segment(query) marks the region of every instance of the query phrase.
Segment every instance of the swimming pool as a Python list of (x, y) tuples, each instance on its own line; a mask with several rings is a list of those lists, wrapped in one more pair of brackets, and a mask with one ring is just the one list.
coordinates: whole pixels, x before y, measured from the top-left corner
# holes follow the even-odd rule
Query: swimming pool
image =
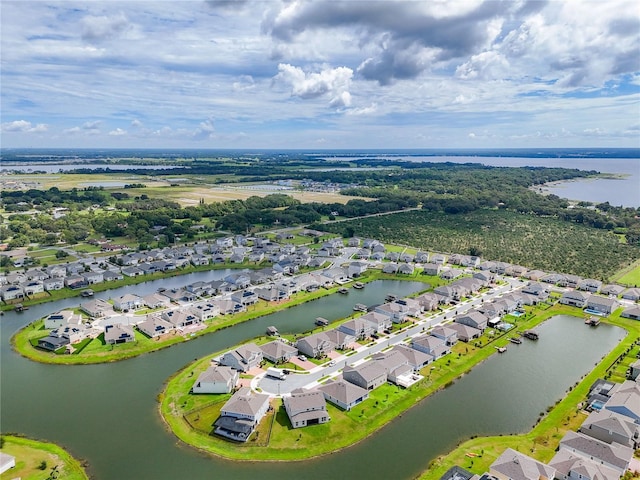
[(588, 313), (593, 315), (602, 316), (606, 316), (606, 314), (597, 310), (587, 308), (587, 309), (584, 310), (585, 313)]

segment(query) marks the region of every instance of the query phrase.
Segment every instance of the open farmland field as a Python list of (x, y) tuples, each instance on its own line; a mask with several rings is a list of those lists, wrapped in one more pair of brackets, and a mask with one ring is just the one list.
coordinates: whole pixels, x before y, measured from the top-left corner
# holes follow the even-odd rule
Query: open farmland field
[(454, 215), (424, 211), (415, 211), (314, 226), (323, 230), (340, 233), (351, 227), (357, 236), (375, 238), (386, 243), (405, 244), (432, 251), (469, 254), (471, 248), (479, 249), (483, 258), (508, 262), (542, 270), (576, 274), (585, 277), (607, 280), (622, 268), (640, 259), (640, 248), (620, 243), (613, 233), (547, 217), (539, 217), (500, 210), (478, 210), (471, 213)]

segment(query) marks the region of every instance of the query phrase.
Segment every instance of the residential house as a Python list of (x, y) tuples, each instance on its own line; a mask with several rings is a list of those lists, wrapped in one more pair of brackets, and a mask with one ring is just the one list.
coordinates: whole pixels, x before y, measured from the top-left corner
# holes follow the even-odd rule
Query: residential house
[(466, 314), (459, 315), (454, 318), (454, 322), (472, 327), (481, 331), (487, 328), (487, 323), (489, 318), (483, 314), (477, 311), (468, 311)]
[(462, 341), (467, 342), (480, 337), (482, 333), (482, 331), (476, 328), (463, 324), (455, 322), (447, 326), (456, 331), (458, 339)]
[(537, 282), (529, 282), (522, 290), (523, 293), (534, 296), (542, 301), (546, 300), (549, 296), (549, 290), (546, 286), (541, 283)]
[(276, 364), (287, 362), (294, 356), (298, 354), (298, 350), (294, 347), (280, 340), (276, 340), (260, 346), (264, 358)]
[(336, 347), (336, 346), (327, 336), (325, 332), (320, 332), (300, 339), (296, 342), (296, 348), (303, 354), (309, 357), (316, 358), (326, 355)]
[(377, 313), (388, 316), (393, 323), (402, 323), (408, 320), (409, 311), (409, 307), (407, 305), (403, 305), (396, 302), (386, 303), (375, 307), (374, 310)]
[(339, 407), (345, 410), (349, 410), (369, 398), (369, 394), (368, 390), (350, 382), (343, 380), (332, 381), (318, 387), (318, 390), (322, 392), (326, 400)]
[(144, 275), (145, 272), (139, 268), (134, 266), (130, 266), (132, 267), (123, 267), (121, 271), (124, 276), (131, 277), (139, 276)]
[(437, 309), (439, 305), (439, 298), (436, 294), (429, 292), (430, 293), (425, 293), (415, 298), (419, 302), (421, 306), (423, 311), (432, 311)]
[(86, 279), (81, 275), (72, 275), (65, 277), (64, 281), (66, 287), (73, 289), (78, 289), (87, 287), (89, 285)]
[(636, 423), (630, 418), (609, 410), (602, 409), (598, 411), (593, 411), (581, 425), (579, 432), (609, 444), (616, 443), (627, 446), (636, 450), (640, 444), (640, 425)]
[(36, 294), (44, 292), (44, 285), (42, 281), (36, 280), (31, 281), (27, 282), (23, 285), (24, 292), (26, 296), (32, 296)]
[(491, 465), (488, 473), (499, 480), (553, 480), (555, 476), (555, 469), (526, 455), (509, 448), (508, 447)]
[(452, 280), (460, 276), (464, 273), (463, 271), (457, 268), (446, 268), (442, 269), (439, 275), (441, 279), (448, 280)]
[(45, 291), (49, 291), (62, 290), (65, 286), (64, 282), (64, 278), (54, 277), (53, 278), (47, 279), (43, 281), (43, 287)]
[(382, 332), (391, 328), (392, 322), (390, 317), (376, 312), (369, 312), (357, 318), (361, 320), (365, 321), (370, 324), (372, 328), (374, 333), (378, 333)]
[(269, 286), (255, 289), (255, 293), (257, 296), (259, 298), (266, 301), (280, 301), (289, 298), (289, 293), (284, 289), (279, 288), (274, 285)]
[(98, 272), (90, 271), (91, 272), (86, 272), (82, 274), (81, 275), (89, 285), (97, 284), (98, 283), (102, 283), (104, 280), (104, 276), (102, 272)]
[(556, 470), (555, 477), (558, 480), (619, 480), (620, 476), (619, 472), (601, 464), (596, 460), (590, 459), (578, 454), (565, 450), (559, 450), (551, 460), (548, 465)]
[(202, 321), (205, 321), (215, 317), (220, 314), (220, 310), (219, 306), (211, 302), (202, 303), (192, 306), (189, 311), (198, 318)]
[(112, 345), (117, 344), (127, 343), (135, 341), (135, 333), (132, 327), (128, 325), (123, 324), (105, 325), (104, 338), (105, 342)]
[(436, 263), (427, 263), (423, 265), (423, 274), (428, 275), (435, 276), (439, 275), (442, 269), (442, 264)]
[(70, 344), (79, 343), (90, 335), (90, 330), (82, 324), (72, 325), (68, 324), (51, 331), (47, 337), (38, 340), (38, 347), (48, 350), (53, 351)]
[(194, 266), (198, 266), (207, 265), (210, 263), (210, 258), (205, 255), (197, 254), (190, 257), (190, 261)]
[(326, 401), (323, 393), (317, 390), (305, 391), (298, 389), (293, 391), (291, 395), (283, 398), (284, 407), (293, 428), (299, 428), (315, 424), (320, 424), (328, 422), (330, 418), (326, 408)]
[(106, 301), (101, 299), (94, 299), (89, 301), (80, 303), (80, 309), (86, 313), (91, 317), (96, 318), (100, 318), (104, 317), (108, 314), (114, 313), (112, 305)]
[(377, 362), (371, 361), (367, 361), (355, 367), (347, 365), (343, 370), (343, 379), (360, 387), (367, 390), (372, 390), (387, 382), (387, 371)]
[(270, 407), (270, 396), (253, 392), (250, 388), (240, 388), (225, 404), (221, 410), (221, 416), (216, 420), (214, 433), (236, 441), (246, 442), (264, 416), (265, 416)]
[(336, 329), (331, 329), (324, 332), (328, 340), (334, 345), (334, 349), (340, 350), (344, 350), (348, 348), (348, 346), (356, 341), (356, 337), (343, 331)]
[(588, 291), (592, 293), (598, 293), (602, 287), (603, 282), (595, 279), (583, 279), (578, 282), (577, 287), (579, 290)]
[(447, 257), (443, 254), (438, 253), (431, 255), (431, 262), (439, 265), (443, 265), (447, 263)]
[(622, 298), (625, 299), (635, 301), (639, 301), (640, 299), (640, 288), (629, 288), (622, 293)]
[(636, 423), (640, 424), (640, 385), (634, 381), (628, 380), (621, 384), (616, 384), (609, 393), (610, 397), (603, 407), (607, 410), (615, 412), (625, 416), (631, 419)]
[(392, 274), (394, 274), (398, 272), (398, 264), (393, 262), (389, 262), (384, 264), (382, 270), (383, 273)]
[(136, 310), (143, 307), (145, 303), (143, 299), (137, 295), (133, 294), (125, 294), (125, 295), (118, 297), (114, 300), (114, 309), (121, 311), (129, 311)]
[(125, 277), (123, 275), (121, 272), (112, 270), (106, 270), (102, 273), (103, 276), (103, 280), (107, 282), (121, 280)]
[(429, 335), (423, 335), (412, 339), (411, 346), (413, 348), (424, 353), (431, 355), (436, 359), (440, 358), (451, 351), (449, 346), (442, 339)]
[(348, 266), (347, 271), (349, 277), (353, 278), (358, 277), (365, 273), (368, 267), (368, 264), (364, 262), (351, 262)]
[(172, 324), (173, 327), (180, 330), (186, 327), (198, 324), (203, 322), (190, 311), (176, 310), (169, 310), (161, 313), (161, 318)]
[(621, 313), (621, 317), (628, 318), (635, 320), (640, 320), (640, 306), (638, 306), (634, 305), (626, 309)]
[(619, 285), (615, 284), (606, 284), (608, 285), (603, 285), (600, 290), (600, 293), (603, 295), (613, 296), (616, 297), (620, 295), (625, 289), (625, 288)]
[(559, 303), (566, 305), (575, 306), (575, 307), (584, 308), (591, 295), (590, 293), (574, 290), (564, 293), (559, 300)]
[(398, 273), (404, 275), (412, 275), (415, 271), (415, 267), (410, 264), (404, 263), (399, 265), (398, 269)]
[(234, 292), (231, 296), (231, 300), (244, 306), (248, 306), (257, 303), (259, 299), (255, 292), (251, 290), (246, 289)]
[(614, 310), (618, 308), (619, 304), (615, 298), (608, 297), (604, 297), (597, 295), (591, 295), (587, 301), (586, 308), (597, 311), (604, 314), (611, 314)]
[(228, 366), (242, 372), (246, 372), (253, 368), (259, 367), (263, 359), (263, 351), (252, 342), (240, 346), (234, 350), (232, 350), (223, 354), (219, 361), (220, 365)]
[(446, 345), (451, 346), (457, 343), (458, 338), (457, 335), (457, 331), (451, 328), (449, 324), (445, 326), (436, 326), (430, 333), (431, 335), (444, 341)]
[(459, 293), (453, 286), (449, 285), (443, 285), (434, 289), (433, 293), (438, 296), (440, 304), (450, 304), (451, 302), (460, 298)]
[(582, 281), (582, 278), (576, 275), (568, 274), (563, 274), (557, 283), (563, 287), (573, 288), (577, 288), (579, 283)]
[(363, 321), (362, 317), (358, 317), (348, 321), (339, 326), (338, 330), (352, 336), (357, 339), (362, 339), (366, 338), (370, 336), (374, 333), (374, 326), (369, 322), (365, 318)]
[(635, 451), (629, 447), (615, 443), (609, 444), (579, 432), (568, 431), (560, 442), (559, 451), (565, 450), (593, 460), (601, 464), (614, 469), (621, 475), (626, 471)]
[(408, 364), (414, 371), (418, 371), (424, 366), (430, 363), (434, 360), (434, 357), (431, 355), (412, 348), (404, 344), (398, 344), (393, 347), (389, 352), (398, 352), (402, 354), (406, 359)]
[(479, 280), (485, 286), (486, 286), (495, 282), (495, 274), (488, 270), (486, 271), (475, 272), (472, 276), (472, 278)]
[(139, 328), (137, 329), (149, 337), (152, 338), (158, 337), (174, 330), (174, 326), (169, 322), (156, 315), (149, 315), (146, 320), (140, 323), (135, 327)]
[(76, 325), (80, 324), (82, 319), (80, 315), (73, 314), (73, 311), (67, 310), (62, 311), (51, 314), (44, 319), (44, 328), (49, 330), (59, 328), (69, 324)]
[(143, 302), (148, 308), (152, 309), (165, 308), (169, 307), (171, 303), (169, 298), (163, 295), (156, 293), (152, 293), (143, 297), (142, 298)]
[(192, 390), (193, 394), (213, 394), (230, 393), (237, 385), (239, 378), (239, 372), (229, 367), (218, 365), (212, 365), (200, 374), (193, 385)]

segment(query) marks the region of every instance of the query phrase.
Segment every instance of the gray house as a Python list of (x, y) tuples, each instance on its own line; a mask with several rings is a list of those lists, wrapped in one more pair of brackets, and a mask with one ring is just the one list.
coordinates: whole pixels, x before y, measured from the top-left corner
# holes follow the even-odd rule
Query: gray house
[(214, 425), (214, 433), (236, 441), (246, 442), (264, 416), (265, 416), (270, 406), (270, 396), (253, 392), (248, 388), (241, 388), (224, 405), (221, 410), (221, 415), (216, 421)]
[(339, 407), (345, 410), (349, 410), (365, 400), (369, 398), (369, 391), (355, 384), (342, 380), (327, 383), (318, 387), (318, 390), (322, 392), (326, 400)]
[(135, 341), (135, 333), (132, 327), (128, 325), (117, 323), (119, 324), (109, 325), (105, 326), (104, 338), (105, 342), (112, 345), (116, 344), (129, 343)]
[(264, 358), (274, 363), (287, 362), (293, 356), (297, 355), (298, 351), (295, 347), (289, 345), (280, 340), (276, 340), (260, 346)]
[(467, 313), (456, 317), (455, 316), (454, 322), (472, 327), (481, 331), (487, 328), (488, 317), (481, 313), (477, 311), (471, 311)]
[(372, 390), (387, 382), (387, 371), (377, 362), (369, 361), (355, 367), (347, 366), (343, 369), (343, 378), (347, 381), (367, 390)]
[(599, 295), (591, 295), (587, 301), (586, 306), (588, 309), (595, 310), (604, 314), (611, 314), (619, 306), (618, 301), (614, 298), (598, 296)]
[(253, 343), (247, 343), (249, 344), (242, 345), (236, 349), (225, 353), (220, 359), (219, 363), (222, 365), (231, 367), (239, 371), (246, 372), (255, 367), (259, 366), (263, 359), (263, 351)]
[(293, 428), (299, 428), (315, 424), (320, 424), (328, 422), (330, 418), (326, 408), (326, 401), (323, 393), (317, 390), (310, 391), (294, 390), (291, 395), (283, 398), (284, 407)]
[(212, 365), (199, 375), (192, 388), (193, 393), (199, 394), (200, 393), (209, 394), (230, 393), (237, 385), (239, 378), (239, 372), (229, 367), (217, 365)]
[(327, 354), (337, 346), (328, 337), (323, 331), (300, 339), (296, 343), (296, 348), (302, 353), (310, 357), (316, 358)]
[(559, 300), (559, 303), (566, 305), (575, 306), (575, 307), (584, 308), (591, 295), (590, 293), (575, 290), (564, 293)]

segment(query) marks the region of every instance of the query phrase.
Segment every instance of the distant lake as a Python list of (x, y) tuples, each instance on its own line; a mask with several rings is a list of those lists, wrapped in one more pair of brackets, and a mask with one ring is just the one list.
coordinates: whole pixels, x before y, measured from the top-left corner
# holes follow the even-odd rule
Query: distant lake
[(0, 172), (9, 171), (17, 171), (26, 173), (30, 173), (35, 171), (51, 173), (65, 172), (80, 169), (96, 170), (101, 169), (108, 169), (114, 171), (122, 171), (136, 169), (159, 170), (173, 168), (184, 168), (184, 166), (168, 165), (143, 165), (121, 164), (97, 164), (93, 163), (77, 164), (34, 164), (30, 163), (10, 164), (4, 162), (0, 167)]
[[(624, 176), (618, 179), (581, 179), (547, 185), (544, 190), (567, 199), (599, 203), (608, 201), (613, 206), (640, 207), (640, 158), (536, 158), (502, 157), (458, 156), (438, 156), (386, 155), (382, 154), (378, 156), (367, 156), (366, 158), (397, 160), (410, 162), (459, 163), (476, 163), (490, 166), (515, 167), (523, 167), (528, 166), (554, 168), (553, 167), (586, 170), (594, 170), (604, 173), (616, 174)], [(330, 160), (353, 161), (364, 157), (342, 156), (326, 158)]]

